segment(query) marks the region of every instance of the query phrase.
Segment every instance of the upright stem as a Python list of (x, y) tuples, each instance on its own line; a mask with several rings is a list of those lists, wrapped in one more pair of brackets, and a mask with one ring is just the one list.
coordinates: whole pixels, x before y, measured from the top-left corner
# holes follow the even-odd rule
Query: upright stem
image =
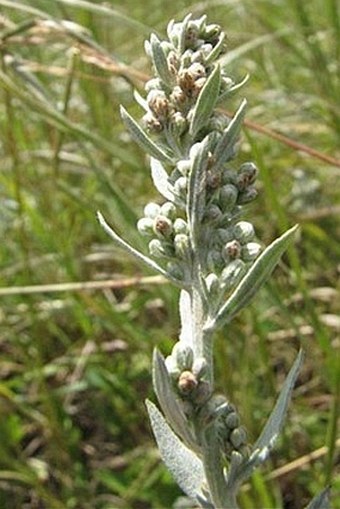
[(222, 457), (220, 444), (215, 426), (203, 428), (197, 423), (196, 432), (200, 438), (202, 450), (202, 459), (210, 495), (215, 509), (238, 509), (235, 494), (228, 490), (223, 471), (223, 457)]

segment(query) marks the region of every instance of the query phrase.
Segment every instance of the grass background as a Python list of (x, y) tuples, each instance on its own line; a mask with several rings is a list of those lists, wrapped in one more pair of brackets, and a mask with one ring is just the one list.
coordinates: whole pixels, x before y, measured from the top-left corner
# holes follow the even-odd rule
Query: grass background
[(250, 73), (250, 82), (225, 108), (234, 112), (244, 93), (250, 103), (239, 161), (253, 159), (260, 167), (259, 198), (245, 213), (255, 223), (259, 238), (268, 243), (296, 221), (301, 224), (300, 236), (253, 304), (216, 338), (217, 385), (236, 404), (253, 440), (257, 436), (301, 342), (307, 355), (294, 395), (286, 428), (270, 460), (245, 488), (240, 499), (242, 509), (267, 508), (301, 509), (324, 485), (333, 484), (333, 508), (340, 508), (339, 428), (340, 386), (339, 260), (340, 92), (340, 11), (336, 0), (231, 0), (202, 2), (147, 0), (92, 1), (70, 0), (0, 1), (1, 57), (0, 80), (1, 169), (0, 174), (0, 355), (0, 509), (154, 509), (171, 507), (180, 493), (160, 461), (151, 434), (143, 401), (152, 395), (150, 367), (153, 346), (168, 354), (178, 332), (177, 290), (150, 274), (114, 247), (96, 222), (95, 213), (99, 208), (114, 227), (138, 248), (146, 248), (134, 228), (146, 202), (157, 198), (149, 177), (148, 160), (125, 133), (117, 111), (122, 102), (137, 118), (140, 114), (132, 99), (133, 87), (140, 89), (151, 70), (143, 52), (143, 41), (153, 30), (164, 37), (166, 24), (172, 18), (180, 19), (190, 12), (221, 24), (227, 33), (229, 50), (224, 62), (234, 80)]

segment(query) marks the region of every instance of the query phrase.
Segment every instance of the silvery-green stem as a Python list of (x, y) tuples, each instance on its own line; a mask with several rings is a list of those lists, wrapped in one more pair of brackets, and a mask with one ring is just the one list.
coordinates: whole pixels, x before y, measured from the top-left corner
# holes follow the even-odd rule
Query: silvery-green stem
[(209, 488), (210, 494), (214, 507), (220, 509), (237, 509), (238, 507), (234, 493), (232, 493), (227, 488), (223, 470), (223, 461), (220, 444), (215, 427), (211, 426), (200, 432), (200, 436), (202, 444), (202, 459), (206, 478)]

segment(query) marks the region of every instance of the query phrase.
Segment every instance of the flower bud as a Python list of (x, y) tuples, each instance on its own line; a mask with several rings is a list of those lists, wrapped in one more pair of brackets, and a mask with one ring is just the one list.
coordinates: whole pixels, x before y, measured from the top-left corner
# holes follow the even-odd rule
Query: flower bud
[(220, 291), (220, 282), (218, 276), (214, 273), (210, 273), (205, 277), (205, 281), (209, 294), (218, 295)]
[(261, 245), (255, 242), (250, 242), (241, 247), (243, 248), (241, 250), (241, 255), (242, 259), (246, 262), (251, 262), (257, 258), (261, 251)]
[(250, 241), (254, 239), (255, 233), (254, 228), (252, 224), (248, 222), (244, 221), (239, 221), (241, 222), (236, 223), (233, 229), (234, 235), (236, 240), (238, 240), (241, 244), (245, 244), (245, 243)]
[(198, 382), (196, 378), (191, 371), (184, 371), (180, 374), (177, 385), (180, 392), (184, 395), (188, 395), (192, 392), (194, 391), (198, 384)]
[(226, 267), (223, 270), (221, 274), (221, 279), (225, 290), (229, 290), (235, 286), (239, 283), (246, 272), (246, 266), (244, 262), (240, 259), (235, 259), (228, 263)]
[(167, 58), (167, 62), (170, 73), (174, 76), (178, 75), (177, 74), (177, 72), (180, 66), (180, 62), (179, 57), (178, 57), (176, 52), (172, 50), (168, 53)]
[(159, 205), (155, 203), (151, 202), (147, 204), (144, 209), (144, 215), (149, 218), (153, 219), (160, 214), (161, 209), (160, 205)]
[(222, 269), (225, 264), (222, 255), (220, 251), (216, 249), (211, 249), (213, 250), (209, 250), (209, 252), (207, 256), (207, 265), (209, 270), (213, 272), (217, 272)]
[(232, 241), (227, 242), (223, 249), (222, 250), (222, 255), (225, 261), (228, 262), (231, 260), (234, 260), (240, 257), (241, 253), (241, 247), (240, 243), (236, 240), (232, 240)]
[(172, 257), (174, 256), (174, 252), (171, 245), (162, 241), (158, 239), (152, 239), (149, 243), (148, 248), (149, 246), (149, 251), (151, 256), (163, 258), (167, 258)]
[(144, 218), (139, 219), (137, 223), (137, 228), (140, 233), (144, 236), (152, 236), (153, 234), (153, 221), (151, 218), (147, 217), (142, 217)]
[(142, 120), (145, 125), (146, 125), (147, 129), (153, 133), (158, 133), (162, 131), (163, 130), (163, 126), (161, 122), (153, 115), (149, 112), (143, 116)]
[(237, 202), (238, 196), (238, 191), (236, 187), (232, 184), (226, 184), (220, 189), (219, 196), (219, 202), (223, 211), (228, 212), (232, 210), (235, 206)]
[(236, 185), (237, 181), (237, 175), (235, 172), (235, 171), (229, 169), (225, 169), (222, 174), (222, 183), (225, 184), (232, 184)]
[(179, 233), (186, 234), (188, 233), (188, 227), (187, 223), (184, 219), (180, 218), (177, 218), (174, 222), (173, 226), (175, 234), (181, 234)]
[(174, 244), (175, 252), (178, 257), (182, 259), (186, 259), (190, 252), (190, 248), (189, 239), (188, 235), (184, 234), (176, 234), (174, 240)]
[(162, 238), (166, 238), (170, 237), (173, 231), (173, 228), (172, 223), (170, 219), (163, 215), (158, 215), (153, 221), (153, 228), (154, 232), (158, 237)]
[(172, 355), (176, 360), (178, 366), (181, 371), (191, 370), (193, 363), (193, 352), (192, 348), (188, 345), (184, 344), (181, 342), (177, 342), (174, 346), (172, 350)]
[(171, 115), (170, 119), (170, 123), (172, 130), (172, 131), (175, 135), (180, 136), (185, 132), (188, 126), (188, 123), (185, 117), (179, 112), (176, 112)]
[(243, 191), (249, 186), (255, 182), (257, 174), (257, 169), (254, 163), (250, 162), (249, 162), (242, 164), (241, 167), (240, 166), (237, 177), (237, 184), (240, 191)]
[(150, 92), (152, 90), (159, 90), (162, 88), (162, 84), (160, 79), (158, 78), (153, 78), (146, 82), (145, 87), (146, 92)]
[(241, 205), (248, 203), (252, 201), (257, 198), (258, 193), (256, 189), (254, 187), (250, 186), (244, 191), (239, 193), (237, 203)]
[(215, 40), (219, 36), (221, 32), (221, 28), (219, 25), (215, 24), (210, 24), (206, 26), (204, 32), (203, 37), (208, 40), (211, 39)]
[(196, 389), (192, 397), (192, 401), (195, 405), (200, 407), (202, 406), (208, 401), (212, 394), (212, 389), (211, 385), (208, 381), (204, 380), (200, 380)]
[(158, 90), (151, 90), (148, 95), (147, 100), (148, 105), (151, 111), (157, 119), (161, 121), (166, 119), (168, 117), (170, 108), (169, 101), (166, 96), (165, 92)]
[(199, 33), (198, 27), (192, 22), (190, 22), (186, 30), (185, 37), (185, 44), (186, 48), (195, 48), (196, 46), (197, 41)]
[(243, 457), (239, 452), (234, 450), (234, 451), (231, 452), (231, 461), (235, 468), (241, 465), (243, 461)]
[[(221, 181), (221, 174), (210, 170), (209, 169), (206, 173), (206, 184), (207, 188), (213, 191), (214, 191), (220, 187)], [(208, 160), (208, 165), (209, 163), (209, 158)]]
[(167, 201), (168, 202), (163, 203), (160, 209), (160, 214), (170, 219), (171, 220), (175, 220), (177, 212), (176, 206), (171, 202)]
[(198, 63), (193, 63), (189, 68), (188, 70), (194, 79), (196, 80), (198, 79), (206, 76), (206, 72), (205, 68), (202, 64)]
[(186, 105), (188, 100), (186, 95), (180, 86), (175, 86), (172, 91), (171, 95), (170, 96), (170, 100), (173, 105), (176, 109), (182, 110), (184, 109)]
[(218, 244), (223, 245), (230, 241), (234, 238), (233, 230), (230, 226), (229, 228), (218, 228), (216, 231), (216, 239)]
[(191, 163), (190, 159), (185, 159), (177, 162), (176, 166), (182, 175), (186, 176), (189, 172), (191, 169)]
[(214, 222), (221, 218), (222, 217), (222, 213), (220, 208), (216, 204), (212, 204), (207, 207), (207, 208), (204, 215), (204, 220), (207, 222)]
[(241, 446), (247, 443), (247, 435), (246, 431), (244, 427), (240, 426), (241, 427), (236, 428), (231, 432), (230, 437), (229, 439), (233, 446), (237, 449)]
[(240, 424), (240, 419), (239, 415), (235, 412), (231, 412), (231, 413), (227, 415), (225, 419), (225, 423), (228, 428), (234, 430), (232, 429), (237, 428)]
[(181, 198), (185, 200), (186, 196), (187, 186), (187, 178), (185, 177), (179, 177), (174, 184), (174, 192)]

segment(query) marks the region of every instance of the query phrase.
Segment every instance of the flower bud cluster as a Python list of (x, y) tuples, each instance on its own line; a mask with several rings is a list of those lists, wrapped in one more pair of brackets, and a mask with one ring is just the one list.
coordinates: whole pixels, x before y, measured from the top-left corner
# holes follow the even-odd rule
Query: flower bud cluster
[(211, 396), (211, 388), (209, 383), (204, 379), (207, 371), (207, 365), (206, 360), (202, 357), (194, 358), (193, 350), (190, 346), (177, 342), (174, 347), (171, 354), (164, 360), (169, 374), (176, 388), (177, 392), (181, 399), (191, 403), (193, 408), (201, 407)]
[(137, 222), (137, 228), (142, 235), (149, 238), (149, 251), (152, 256), (156, 258), (161, 258), (167, 262), (167, 271), (179, 280), (183, 279), (186, 266), (190, 265), (190, 258), (191, 254), (187, 222), (183, 218), (179, 216), (180, 212), (174, 203), (168, 201), (160, 205), (152, 202), (148, 203), (144, 209), (144, 216)]
[(203, 426), (216, 426), (219, 438), (224, 455), (229, 460), (232, 454), (236, 451), (243, 457), (248, 457), (250, 453), (246, 429), (241, 425), (241, 421), (238, 413), (234, 405), (229, 402), (224, 396), (218, 394), (211, 397), (207, 403), (201, 410), (199, 415)]
[[(188, 132), (190, 116), (197, 98), (213, 69), (212, 64), (225, 49), (224, 40), (224, 34), (219, 26), (214, 24), (206, 25), (206, 15), (197, 20), (187, 18), (183, 22), (177, 23), (172, 22), (167, 26), (169, 41), (161, 41), (153, 34), (149, 41), (144, 42), (146, 52), (153, 62), (156, 76), (147, 82), (145, 86), (147, 97), (144, 105), (146, 112), (143, 118), (144, 123), (151, 133), (160, 135), (160, 142), (168, 145), (170, 136), (179, 146), (183, 137)], [(233, 81), (222, 71), (220, 88), (222, 93), (234, 85)]]
[[(156, 76), (146, 83), (147, 99), (139, 101), (146, 110), (144, 121), (151, 132), (157, 135), (157, 143), (173, 158), (173, 164), (164, 169), (171, 200), (161, 205), (150, 203), (145, 207), (144, 216), (138, 223), (138, 230), (149, 239), (149, 251), (151, 256), (163, 259), (166, 264), (166, 269), (171, 276), (182, 281), (192, 273), (192, 244), (202, 244), (202, 252), (199, 256), (201, 264), (200, 270), (205, 279), (208, 291), (220, 296), (222, 291), (231, 290), (246, 272), (249, 263), (253, 262), (260, 252), (260, 246), (255, 240), (254, 229), (250, 223), (239, 221), (242, 206), (255, 198), (257, 194), (254, 186), (257, 175), (257, 167), (251, 162), (244, 163), (236, 170), (228, 165), (236, 151), (237, 130), (232, 137), (232, 142), (228, 141), (228, 129), (231, 122), (227, 116), (212, 109), (205, 123), (194, 134), (189, 130), (200, 99), (200, 92), (216, 70), (214, 62), (224, 49), (224, 35), (218, 25), (207, 25), (205, 16), (195, 21), (188, 17), (181, 23), (170, 23), (168, 27), (168, 41), (160, 41), (154, 34), (145, 45), (146, 51), (152, 60)], [(192, 240), (188, 210), (190, 179), (198, 171), (202, 177), (199, 187), (203, 197), (201, 202), (199, 243)], [(219, 98), (234, 83), (220, 70), (220, 78), (217, 94)]]

